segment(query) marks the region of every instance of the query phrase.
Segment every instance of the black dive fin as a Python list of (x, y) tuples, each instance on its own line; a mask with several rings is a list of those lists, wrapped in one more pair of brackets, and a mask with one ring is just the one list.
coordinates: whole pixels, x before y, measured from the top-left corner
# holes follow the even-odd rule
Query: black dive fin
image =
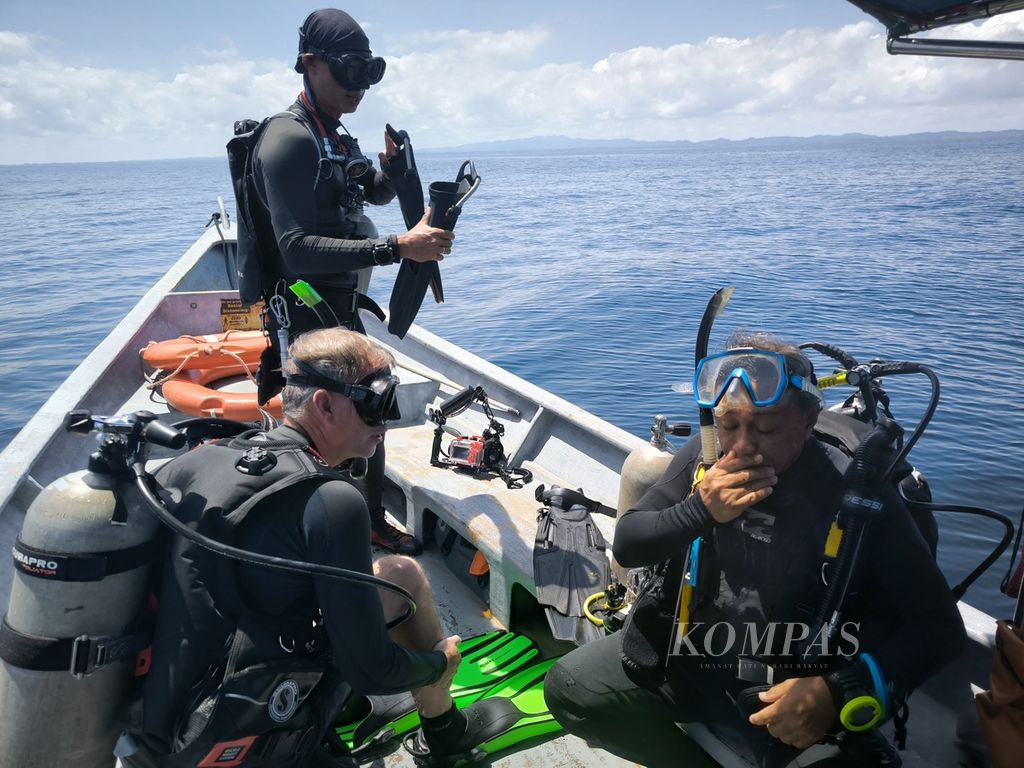
[(439, 269), (436, 262), (427, 262), (419, 263), (403, 260), (394, 284), (389, 303), (389, 316), (388, 331), (399, 338), (404, 338), (412, 324), (423, 302), (428, 286), (430, 286), (436, 302), (441, 303), (444, 299)]
[(415, 162), (414, 156), (408, 133), (404, 130), (398, 131), (388, 124), (386, 130), (398, 148), (398, 154), (389, 160), (387, 168), (387, 175), (395, 189), (407, 229), (410, 229), (418, 223), (423, 216), (425, 210), (422, 185)]
[[(389, 303), (389, 332), (401, 338), (405, 336), (412, 324), (422, 304), (428, 284), (437, 303), (443, 302), (443, 290), (439, 268), (436, 262), (419, 263), (403, 260), (396, 278)], [(414, 227), (422, 218), (425, 210), (422, 184), (417, 170), (410, 140), (407, 131), (398, 131), (388, 124), (385, 128), (398, 147), (399, 153), (388, 163), (388, 175), (395, 188), (407, 229)]]
[(574, 503), (565, 510), (561, 505), (563, 496), (553, 490), (545, 501), (550, 505), (540, 511), (534, 550), (534, 573), (537, 601), (543, 606), (554, 637), (581, 645), (604, 636), (603, 630), (585, 617), (584, 604), (588, 598), (607, 589), (610, 578), (610, 569), (604, 539), (591, 516), (589, 507), (581, 503)]

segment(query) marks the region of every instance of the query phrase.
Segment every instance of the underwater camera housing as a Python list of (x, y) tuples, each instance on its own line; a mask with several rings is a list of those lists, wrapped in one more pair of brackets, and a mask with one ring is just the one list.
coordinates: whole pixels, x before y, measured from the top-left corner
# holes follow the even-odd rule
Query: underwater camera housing
[[(430, 462), (435, 466), (449, 465), (477, 472), (496, 469), (504, 459), (504, 450), (500, 440), (505, 429), (494, 417), (488, 405), (487, 396), (481, 386), (465, 388), (442, 403), (438, 409), (430, 411), (429, 416), (436, 426)], [(466, 436), (446, 426), (447, 419), (464, 411), (477, 401), (484, 407), (489, 423), (481, 435)], [(445, 431), (453, 436), (446, 456), (442, 460), (440, 448), (441, 438)]]
[(503, 448), (498, 437), (489, 430), (485, 430), (484, 435), (480, 436), (456, 436), (449, 445), (448, 454), (449, 463), (475, 471), (481, 470), (497, 466), (503, 457)]
[[(521, 488), (533, 478), (529, 470), (519, 467), (510, 467), (501, 440), (505, 430), (503, 425), (495, 419), (487, 396), (481, 386), (466, 387), (440, 404), (437, 409), (429, 409), (428, 417), (436, 425), (431, 449), (430, 464), (436, 467), (448, 467), (480, 474), (493, 473), (501, 477), (509, 488)], [(480, 435), (464, 435), (446, 424), (448, 419), (468, 409), (475, 401), (480, 404), (488, 420), (488, 425)], [(446, 454), (441, 449), (441, 441), (445, 433), (453, 437)], [(509, 413), (520, 414), (510, 409)]]

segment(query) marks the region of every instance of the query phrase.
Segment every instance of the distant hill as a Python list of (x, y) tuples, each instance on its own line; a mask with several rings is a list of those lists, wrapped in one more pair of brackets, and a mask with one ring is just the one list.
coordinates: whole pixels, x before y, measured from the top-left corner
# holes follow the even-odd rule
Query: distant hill
[(482, 153), (635, 149), (738, 146), (764, 147), (779, 146), (823, 146), (861, 142), (925, 142), (937, 139), (946, 140), (1024, 139), (1024, 130), (1005, 130), (1001, 131), (971, 132), (949, 131), (920, 133), (892, 136), (880, 136), (858, 133), (796, 137), (783, 136), (777, 137), (749, 138), (741, 140), (719, 139), (700, 141), (642, 141), (631, 139), (589, 139), (564, 136), (539, 136), (526, 138), (474, 143), (457, 146), (421, 150), (425, 152), (467, 152)]

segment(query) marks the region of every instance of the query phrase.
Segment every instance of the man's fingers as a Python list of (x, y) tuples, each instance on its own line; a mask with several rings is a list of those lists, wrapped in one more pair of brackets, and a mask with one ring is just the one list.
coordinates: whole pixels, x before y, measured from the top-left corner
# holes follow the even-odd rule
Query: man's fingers
[(776, 476), (774, 470), (768, 467), (758, 467), (735, 472), (727, 476), (733, 486), (753, 486), (760, 483), (773, 483)]
[(768, 476), (750, 479), (749, 481), (743, 484), (744, 485), (751, 490), (759, 490), (773, 487), (777, 482), (777, 477), (773, 473)]
[(747, 508), (767, 498), (772, 493), (773, 489), (771, 487), (748, 493), (740, 497), (737, 501), (737, 505)]
[(749, 722), (754, 725), (761, 726), (767, 726), (778, 714), (779, 707), (777, 702), (773, 702), (753, 714), (749, 718)]
[(732, 451), (726, 454), (714, 465), (724, 471), (731, 473), (757, 466), (762, 465), (764, 461), (763, 455), (759, 454), (738, 456)]

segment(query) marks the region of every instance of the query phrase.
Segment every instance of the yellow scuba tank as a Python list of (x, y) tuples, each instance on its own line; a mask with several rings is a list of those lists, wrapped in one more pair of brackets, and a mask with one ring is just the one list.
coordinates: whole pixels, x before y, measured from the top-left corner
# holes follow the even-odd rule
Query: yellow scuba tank
[[(669, 425), (665, 416), (657, 414), (651, 427), (651, 438), (649, 442), (633, 450), (626, 458), (621, 469), (617, 509), (617, 517), (622, 515), (636, 504), (646, 491), (660, 479), (674, 456), (674, 449), (667, 439), (668, 434), (683, 436), (690, 434), (690, 427), (686, 424)], [(612, 571), (621, 583), (625, 583), (626, 570), (612, 558)]]
[[(155, 557), (158, 522), (134, 487), (127, 461), (138, 456), (139, 442), (132, 444), (120, 435), (106, 433), (88, 468), (57, 479), (38, 494), (26, 513), (21, 535), (13, 550), (15, 573), (0, 639), (0, 763), (3, 768), (113, 767), (113, 747), (123, 724), (117, 721), (133, 677), (138, 652), (149, 645), (148, 635), (134, 626), (143, 610), (149, 582), (150, 563)], [(69, 429), (86, 432), (94, 428), (91, 416), (77, 411), (64, 422)], [(145, 424), (130, 427), (141, 436)]]

